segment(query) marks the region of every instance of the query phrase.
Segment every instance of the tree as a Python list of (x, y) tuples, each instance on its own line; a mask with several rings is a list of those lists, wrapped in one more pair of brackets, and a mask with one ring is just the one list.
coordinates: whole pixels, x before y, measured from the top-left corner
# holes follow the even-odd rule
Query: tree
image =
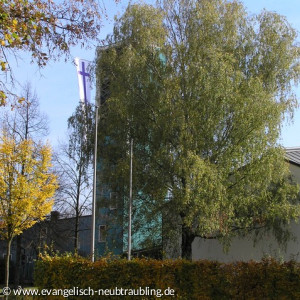
[(22, 98), (27, 99), (21, 104), (15, 106), (13, 110), (9, 109), (3, 110), (1, 120), (2, 122), (1, 127), (5, 130), (7, 134), (13, 138), (18, 142), (28, 139), (32, 139), (35, 143), (39, 143), (43, 137), (47, 136), (49, 132), (48, 119), (46, 115), (40, 111), (39, 105), (39, 101), (38, 97), (29, 82), (23, 86), (21, 93)]
[[(12, 70), (9, 64), (9, 58), (11, 54), (15, 56), (22, 51), (30, 53), (32, 57), (32, 61), (37, 63), (41, 67), (45, 66), (50, 58), (57, 58), (62, 54), (69, 54), (70, 47), (80, 43), (83, 47), (90, 39), (97, 39), (101, 23), (101, 16), (102, 10), (99, 6), (97, 1), (91, 0), (83, 1), (79, 0), (71, 1), (56, 1), (40, 0), (36, 1), (26, 0), (2, 0), (0, 6), (0, 22), (1, 26), (0, 35), (0, 64), (3, 75), (8, 74), (12, 75)], [(8, 94), (13, 94), (7, 88), (6, 81), (0, 80), (0, 105), (5, 105)]]
[[(26, 100), (21, 104), (15, 106), (13, 110), (7, 109), (2, 111), (3, 115), (2, 118), (2, 122), (1, 126), (8, 136), (16, 141), (16, 143), (20, 143), (22, 141), (30, 139), (37, 145), (41, 142), (41, 138), (45, 137), (48, 133), (49, 129), (48, 126), (48, 119), (46, 115), (40, 112), (39, 107), (39, 102), (38, 98), (36, 94), (33, 90), (29, 82), (28, 81), (23, 88), (21, 95)], [(18, 235), (16, 238), (16, 254), (15, 273), (15, 277), (14, 284), (18, 287), (20, 280), (21, 252), (22, 242), (22, 235)], [(24, 169), (22, 171), (24, 174)]]
[[(147, 161), (138, 161), (138, 157), (145, 157), (146, 152), (150, 150), (148, 141), (149, 133), (152, 129), (144, 122), (150, 118), (155, 119), (155, 111), (159, 104), (162, 74), (164, 67), (161, 50), (164, 46), (165, 29), (161, 26), (164, 16), (152, 6), (143, 6), (141, 11), (137, 5), (129, 7), (123, 18), (115, 26), (114, 35), (108, 38), (108, 43), (115, 46), (99, 52), (98, 76), (101, 83), (100, 95), (102, 104), (100, 108), (99, 144), (98, 149), (101, 167), (97, 180), (105, 189), (118, 193), (118, 199), (125, 202), (117, 205), (120, 209), (127, 206), (126, 199), (129, 194), (129, 148), (130, 140), (133, 139), (134, 149), (134, 169), (133, 180), (136, 200), (133, 204), (133, 247), (142, 248), (147, 247), (152, 248), (157, 246), (157, 242), (162, 240), (156, 232), (162, 227), (156, 225), (160, 218), (160, 212), (154, 199), (163, 199), (168, 191), (159, 184), (160, 178), (153, 173), (150, 180), (148, 172), (152, 172)], [(156, 190), (145, 190), (150, 186), (156, 186)], [(145, 30), (141, 30), (140, 26), (145, 26)], [(100, 200), (105, 205), (105, 198)], [(135, 21), (131, 23), (132, 17)]]
[(56, 171), (60, 185), (57, 195), (56, 207), (64, 213), (75, 217), (74, 230), (74, 251), (78, 252), (79, 217), (91, 209), (91, 202), (92, 190), (91, 186), (92, 178), (91, 158), (92, 160), (94, 134), (93, 111), (91, 106), (85, 106), (85, 109), (80, 104), (76, 109), (75, 113), (68, 119), (68, 142), (60, 145), (60, 151), (56, 154), (55, 161)]
[(0, 152), (0, 215), (1, 219), (0, 230), (0, 236), (7, 241), (6, 266), (6, 271), (5, 282), (7, 287), (9, 280), (9, 262), (11, 243), (14, 237), (20, 234), (26, 229), (31, 227), (37, 222), (44, 219), (46, 214), (50, 213), (53, 203), (53, 197), (56, 187), (56, 177), (48, 171), (51, 165), (51, 151), (49, 146), (35, 146), (31, 140), (25, 140), (17, 144), (15, 141), (3, 133), (1, 137)]
[[(164, 231), (181, 231), (181, 256), (191, 259), (191, 246), (195, 237), (221, 240), (225, 246), (229, 244), (232, 237), (253, 232), (259, 234), (272, 229), (278, 241), (283, 241), (289, 234), (283, 228), (291, 219), (299, 216), (298, 188), (290, 180), (290, 174), (284, 159), (284, 152), (278, 141), (282, 121), (293, 112), (297, 102), (292, 87), (299, 79), (299, 48), (295, 45), (296, 33), (283, 16), (265, 11), (253, 18), (248, 17), (241, 3), (236, 1), (216, 0), (165, 0), (156, 8), (145, 5), (130, 5), (124, 15), (117, 20), (113, 33), (107, 40), (110, 47), (101, 53), (101, 57), (98, 61), (98, 77), (109, 84), (109, 94), (101, 109), (100, 155), (103, 159), (104, 181), (111, 185), (117, 183), (123, 190), (128, 191), (128, 142), (131, 137), (134, 141), (134, 183), (136, 202), (146, 200), (151, 203), (149, 217), (159, 214), (164, 217)], [(108, 135), (111, 142), (107, 143)]]

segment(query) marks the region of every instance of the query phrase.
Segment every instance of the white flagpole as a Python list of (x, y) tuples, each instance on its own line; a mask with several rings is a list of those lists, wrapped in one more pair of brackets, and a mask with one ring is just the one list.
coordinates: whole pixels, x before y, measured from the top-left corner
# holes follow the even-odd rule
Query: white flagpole
[[(83, 106), (87, 106), (90, 102), (91, 98), (91, 77), (89, 73), (89, 66), (90, 62), (76, 57), (75, 61), (77, 72), (79, 88), (79, 97), (81, 102)], [(95, 257), (95, 235), (96, 231), (95, 227), (96, 203), (96, 182), (97, 160), (97, 142), (98, 120), (98, 110), (97, 101), (96, 100), (95, 111), (95, 134), (94, 141), (95, 145), (94, 146), (94, 163), (93, 186), (92, 212), (91, 245), (91, 258), (94, 263)]]
[(131, 138), (130, 143), (130, 178), (129, 197), (128, 216), (129, 217), (128, 222), (128, 260), (131, 260), (131, 255), (132, 241), (131, 237), (132, 217), (132, 182), (133, 164), (133, 138)]
[(96, 228), (95, 230), (96, 222), (96, 185), (97, 157), (97, 141), (98, 121), (98, 107), (99, 106), (95, 105), (95, 133), (94, 144), (95, 142), (94, 149), (94, 165), (93, 184), (93, 191), (92, 210), (92, 233), (91, 248), (91, 252), (92, 262), (96, 261), (95, 260), (95, 236)]

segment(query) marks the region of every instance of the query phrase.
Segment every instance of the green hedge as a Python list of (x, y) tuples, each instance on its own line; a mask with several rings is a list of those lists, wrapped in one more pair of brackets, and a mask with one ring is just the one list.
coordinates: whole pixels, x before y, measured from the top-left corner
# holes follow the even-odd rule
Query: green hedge
[[(70, 256), (52, 257), (46, 256), (37, 262), (35, 270), (35, 286), (41, 288), (55, 289), (90, 288), (95, 290), (120, 288), (127, 289), (134, 289), (145, 288), (166, 290), (168, 287), (175, 290), (176, 299), (300, 299), (300, 264), (295, 262), (280, 263), (274, 260), (265, 260), (261, 262), (239, 262), (228, 264), (210, 261), (201, 261), (193, 262), (182, 260), (162, 260), (135, 259), (131, 261), (103, 259), (93, 263), (83, 258)], [(124, 297), (106, 296), (107, 299), (132, 299), (132, 296)], [(148, 296), (142, 299), (153, 299), (157, 298)], [(160, 299), (171, 299), (169, 295)], [(99, 299), (98, 295), (93, 299)], [(77, 297), (69, 297), (70, 300)]]

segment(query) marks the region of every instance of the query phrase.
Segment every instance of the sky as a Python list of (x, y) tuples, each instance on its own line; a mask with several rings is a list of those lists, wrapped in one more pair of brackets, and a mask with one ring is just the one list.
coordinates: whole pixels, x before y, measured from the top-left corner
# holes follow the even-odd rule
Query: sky
[[(67, 119), (74, 111), (79, 102), (79, 95), (76, 68), (73, 62), (72, 58), (78, 57), (94, 62), (95, 56), (96, 43), (87, 50), (76, 47), (71, 49), (71, 58), (66, 63), (63, 58), (59, 61), (55, 61), (49, 62), (45, 68), (39, 69), (36, 65), (30, 64), (30, 59), (28, 55), (20, 55), (21, 59), (11, 62), (15, 76), (20, 85), (30, 82), (39, 99), (41, 111), (47, 114), (49, 119), (50, 133), (48, 137), (50, 144), (56, 147), (60, 141), (64, 141), (66, 130), (67, 132)], [(250, 15), (258, 13), (263, 9), (276, 12), (285, 16), (291, 25), (300, 32), (300, 0), (241, 0)], [(293, 122), (285, 123), (283, 126), (280, 142), (284, 147), (293, 147), (300, 146), (300, 108), (295, 111)], [(112, 0), (103, 0), (106, 8), (107, 18), (103, 18), (103, 25), (100, 37), (104, 39), (106, 35), (112, 32), (113, 26), (113, 20), (115, 15), (121, 16), (127, 5), (128, 1), (121, 0), (117, 6)], [(296, 88), (296, 92), (300, 100), (300, 88)], [(145, 3), (153, 3), (154, 0), (146, 0)], [(93, 87), (92, 98), (95, 94), (95, 87)], [(299, 35), (298, 41), (300, 41)]]

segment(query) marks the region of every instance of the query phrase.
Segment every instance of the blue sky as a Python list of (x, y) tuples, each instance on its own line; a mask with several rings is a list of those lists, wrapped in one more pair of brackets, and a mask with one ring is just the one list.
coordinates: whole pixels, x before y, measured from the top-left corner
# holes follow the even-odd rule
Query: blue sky
[[(58, 139), (63, 141), (67, 127), (67, 119), (73, 112), (79, 101), (78, 87), (76, 69), (71, 59), (65, 63), (64, 60), (49, 63), (46, 68), (39, 70), (37, 66), (30, 64), (29, 56), (20, 54), (21, 58), (16, 62), (11, 62), (14, 69), (14, 74), (20, 84), (24, 84), (28, 80), (36, 91), (40, 101), (41, 111), (45, 112), (48, 116), (50, 121), (50, 134), (48, 138), (51, 144), (55, 147), (58, 143)], [(264, 8), (270, 11), (274, 11), (282, 15), (286, 16), (288, 21), (300, 32), (300, 0), (241, 0), (249, 13), (258, 13)], [(293, 124), (283, 125), (282, 136), (280, 142), (286, 147), (300, 146), (300, 108), (295, 112)], [(121, 15), (129, 1), (122, 1), (117, 5), (110, 0), (104, 0), (107, 11), (108, 18), (103, 20), (103, 26), (101, 34), (101, 38), (105, 38), (106, 35), (112, 31), (114, 15)], [(77, 56), (85, 59), (93, 61), (95, 56), (95, 49), (97, 45), (95, 43), (90, 50), (84, 50), (77, 47), (70, 50), (73, 57)], [(298, 87), (297, 93), (300, 99), (300, 90)], [(143, 2), (150, 3), (155, 2), (150, 0)]]

